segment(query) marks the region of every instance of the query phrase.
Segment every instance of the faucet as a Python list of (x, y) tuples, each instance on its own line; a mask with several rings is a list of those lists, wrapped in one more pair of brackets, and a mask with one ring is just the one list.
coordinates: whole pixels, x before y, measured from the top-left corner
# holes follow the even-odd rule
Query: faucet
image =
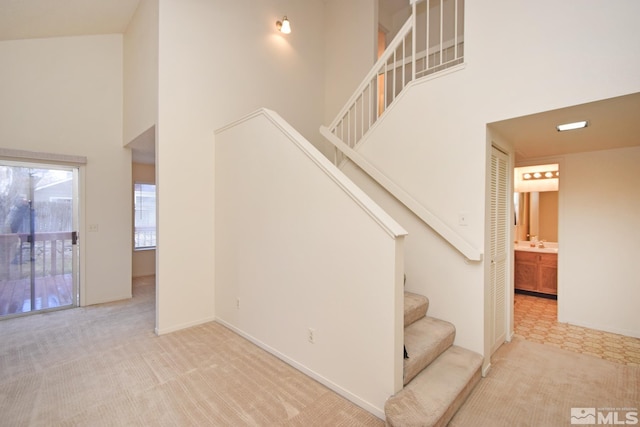
[(538, 241), (538, 245), (537, 243), (538, 248), (543, 248), (545, 247), (544, 244), (545, 241), (543, 240)]

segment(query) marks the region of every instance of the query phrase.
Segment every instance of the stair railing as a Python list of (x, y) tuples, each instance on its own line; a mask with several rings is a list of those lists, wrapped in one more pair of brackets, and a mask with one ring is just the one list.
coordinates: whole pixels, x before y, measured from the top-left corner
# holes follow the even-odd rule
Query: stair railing
[[(411, 15), (390, 43), (338, 115), (328, 127), (331, 133), (340, 139), (351, 148), (355, 148), (365, 135), (371, 130), (378, 120), (410, 83), (418, 79), (462, 63), (464, 50), (463, 19), (464, 0), (413, 0)], [(344, 154), (336, 148), (334, 162), (339, 165), (344, 158)]]
[(327, 127), (322, 126), (320, 130), (324, 137), (335, 146), (334, 164), (339, 165), (348, 157), (356, 164), (468, 259), (472, 261), (482, 261), (482, 252), (470, 244), (459, 234), (427, 209), (359, 154), (355, 147), (374, 127), (380, 118), (410, 83), (462, 63), (464, 50), (463, 20), (464, 16), (464, 0), (412, 0), (412, 14), (391, 42), (333, 122)]
[(482, 252), (469, 243), (458, 233), (423, 206), (408, 193), (369, 162), (355, 150), (347, 146), (334, 135), (325, 127), (321, 127), (320, 132), (324, 137), (342, 152), (360, 168), (410, 210), (423, 222), (433, 229), (437, 233), (441, 236), (470, 261), (482, 261)]

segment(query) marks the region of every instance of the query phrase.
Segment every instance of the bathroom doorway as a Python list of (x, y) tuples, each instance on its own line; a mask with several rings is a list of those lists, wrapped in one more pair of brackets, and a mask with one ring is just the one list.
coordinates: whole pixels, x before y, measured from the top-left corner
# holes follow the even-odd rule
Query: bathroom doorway
[(558, 164), (543, 164), (514, 168), (514, 222), (515, 226), (514, 251), (514, 332), (527, 338), (541, 337), (550, 324), (557, 322), (558, 266), (557, 260), (560, 248), (558, 240), (559, 186), (560, 169)]

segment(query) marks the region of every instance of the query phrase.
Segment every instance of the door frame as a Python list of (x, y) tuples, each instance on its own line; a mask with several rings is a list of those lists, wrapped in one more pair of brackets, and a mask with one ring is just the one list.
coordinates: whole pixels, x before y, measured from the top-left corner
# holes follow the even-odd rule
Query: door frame
[(72, 304), (1, 316), (5, 319), (39, 313), (61, 310), (83, 306), (84, 296), (85, 270), (84, 265), (86, 245), (82, 244), (83, 237), (81, 232), (85, 214), (84, 191), (85, 167), (86, 161), (85, 157), (32, 152), (7, 149), (0, 149), (0, 161), (5, 165), (25, 168), (63, 170), (71, 171), (73, 176), (72, 183), (72, 232), (76, 233), (78, 243), (72, 246), (72, 289), (73, 295)]

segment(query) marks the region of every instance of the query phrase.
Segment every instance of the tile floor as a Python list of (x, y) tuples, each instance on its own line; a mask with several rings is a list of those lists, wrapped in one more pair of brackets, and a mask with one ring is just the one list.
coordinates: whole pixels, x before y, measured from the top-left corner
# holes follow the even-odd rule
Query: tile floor
[(514, 332), (527, 340), (551, 345), (565, 349), (595, 356), (607, 360), (634, 366), (640, 366), (640, 339), (557, 322), (557, 301), (552, 299), (538, 297), (516, 293), (514, 300)]

